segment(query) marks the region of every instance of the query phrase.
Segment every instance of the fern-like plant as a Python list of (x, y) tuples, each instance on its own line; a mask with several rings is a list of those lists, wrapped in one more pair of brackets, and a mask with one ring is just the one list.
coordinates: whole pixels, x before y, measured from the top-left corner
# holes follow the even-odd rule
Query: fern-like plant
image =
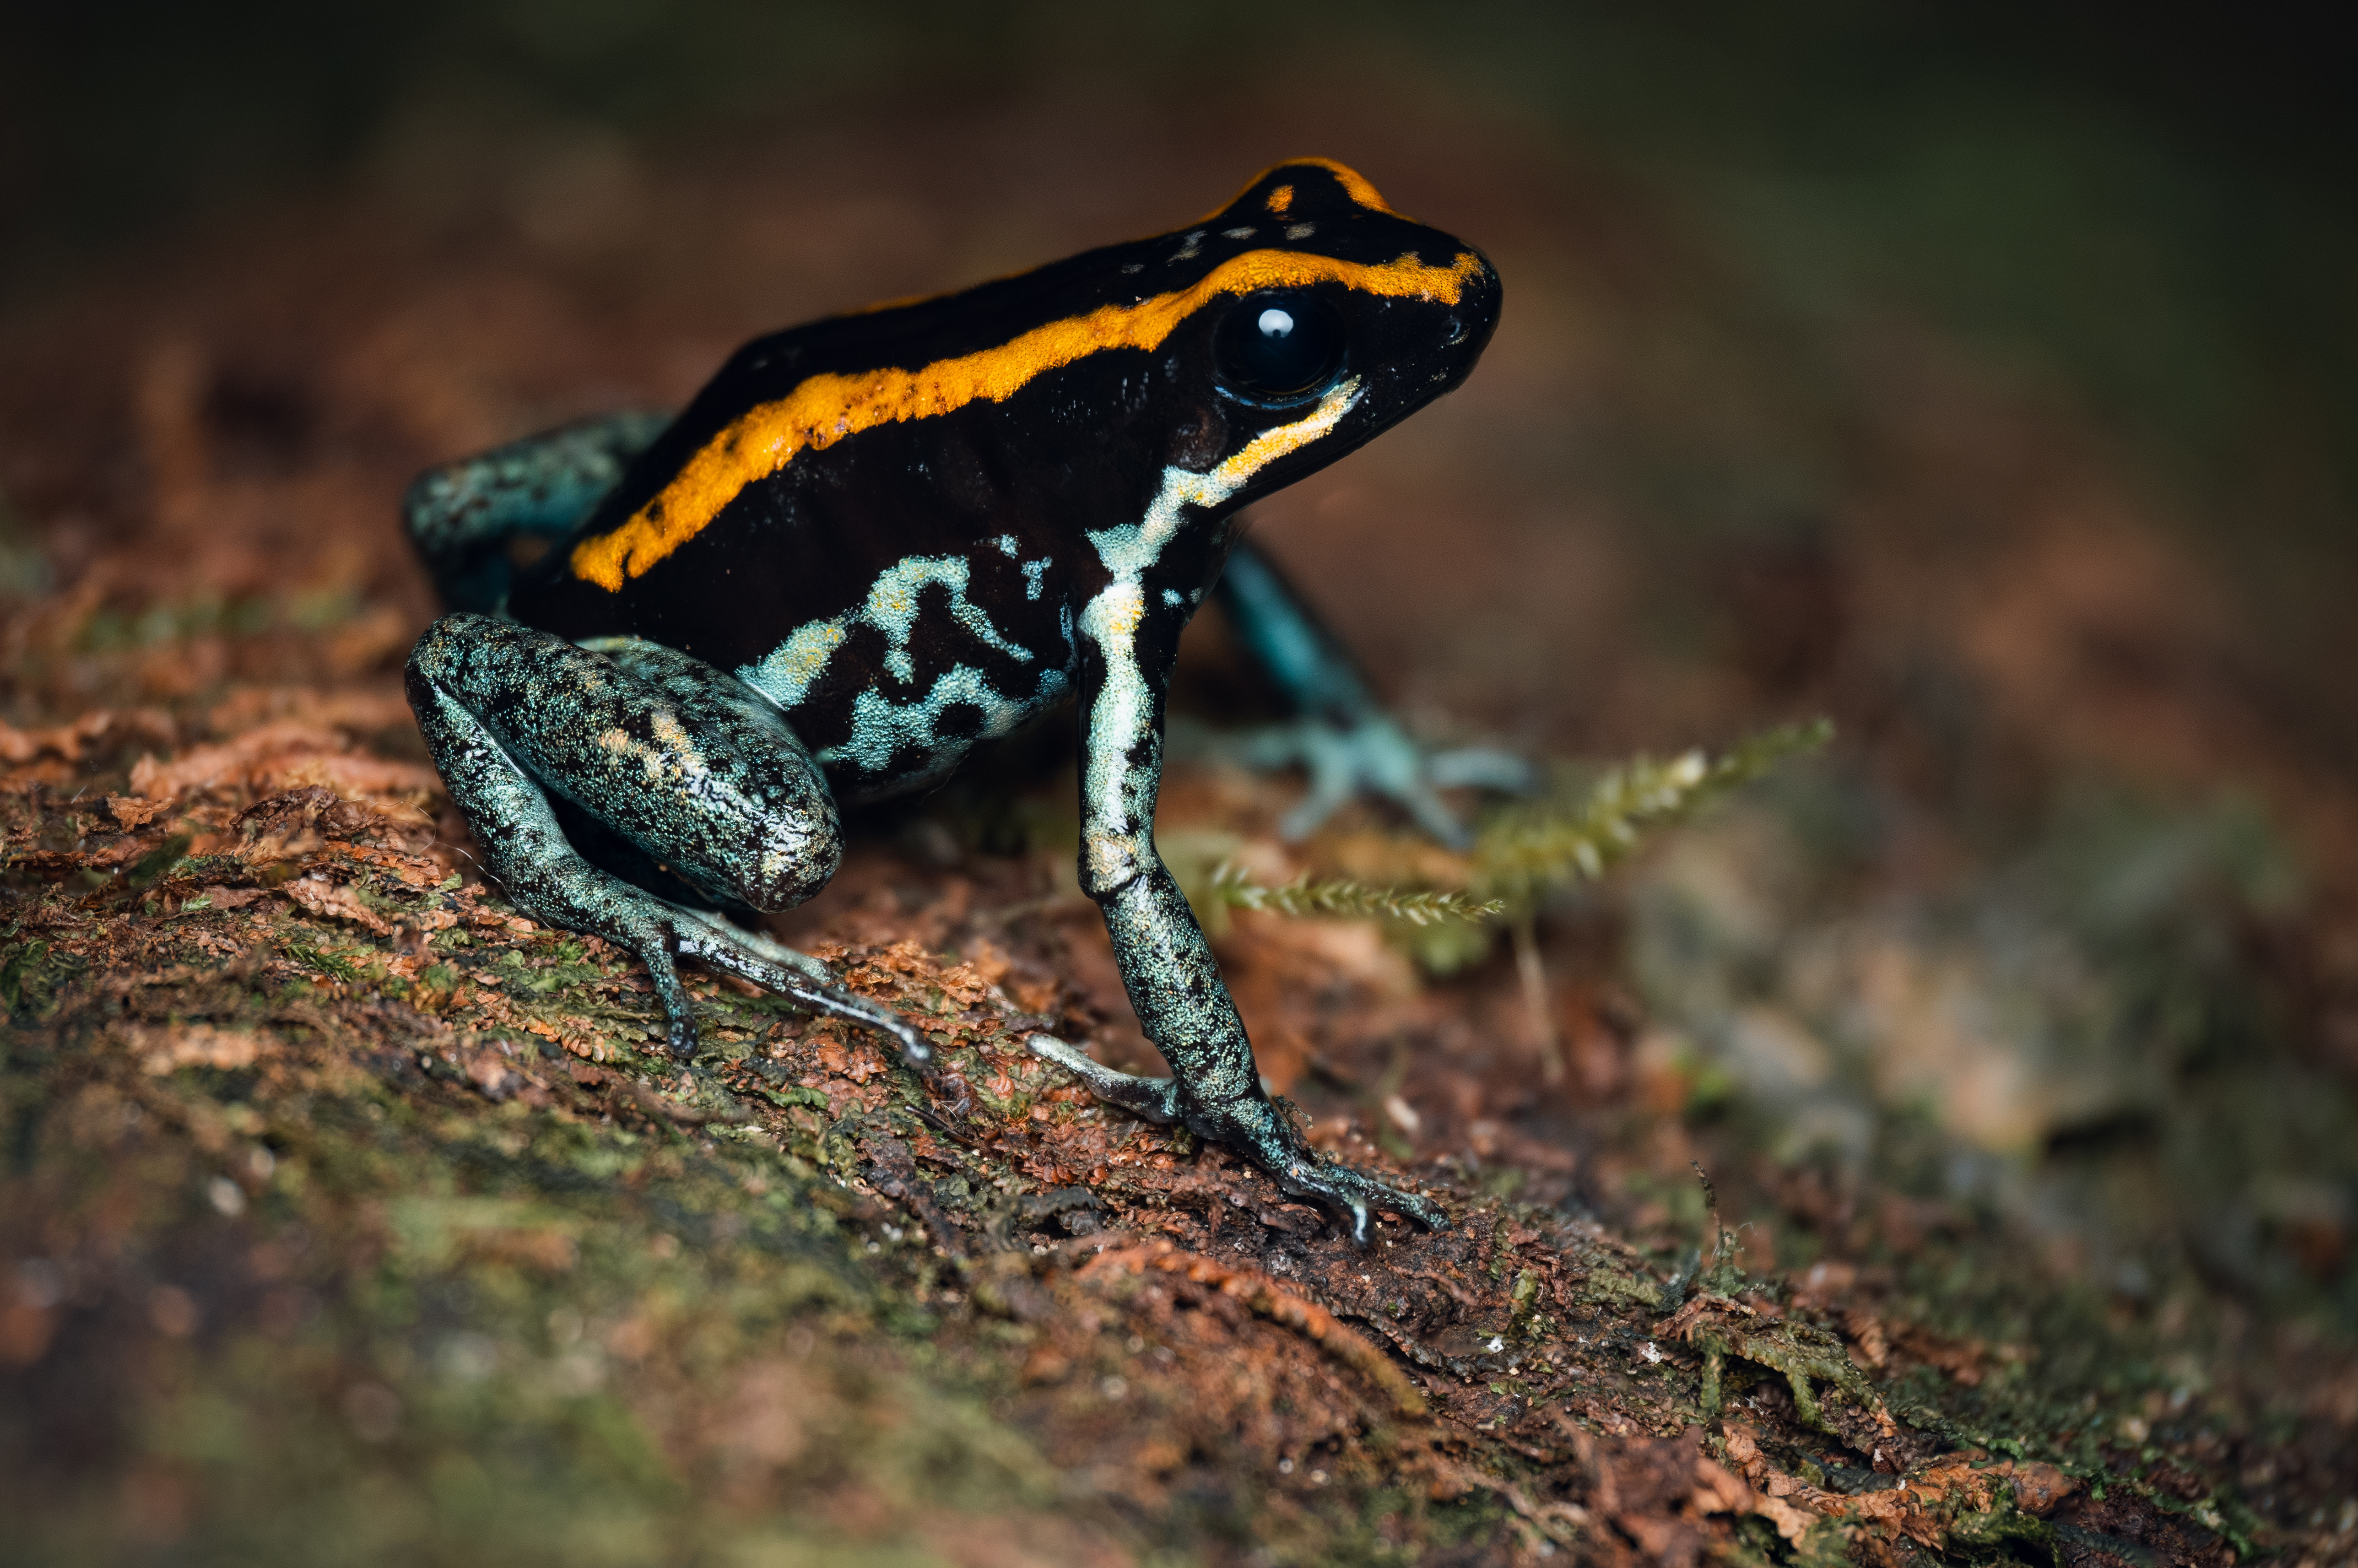
[(1505, 806), (1487, 816), (1463, 864), (1463, 881), (1457, 886), (1379, 885), (1350, 879), (1299, 879), (1276, 888), (1255, 882), (1232, 862), (1221, 865), (1212, 879), (1211, 897), (1225, 905), (1295, 916), (1382, 918), (1422, 929), (1453, 923), (1477, 925), (1527, 921), (1547, 893), (1578, 880), (1594, 880), (1639, 845), (1645, 834), (1754, 779), (1787, 757), (1821, 747), (1833, 731), (1823, 719), (1764, 730), (1714, 759), (1696, 749), (1666, 762), (1639, 756), (1554, 797)]
[(1833, 732), (1830, 721), (1822, 719), (1763, 730), (1715, 759), (1696, 749), (1667, 762), (1639, 757), (1545, 799), (1502, 807), (1485, 819), (1469, 854), (1453, 863), (1463, 871), (1457, 886), (1378, 885), (1356, 880), (1301, 878), (1277, 888), (1256, 883), (1231, 861), (1217, 867), (1208, 890), (1212, 914), (1223, 916), (1229, 907), (1270, 911), (1290, 916), (1379, 917), (1390, 924), (1393, 939), (1431, 972), (1446, 973), (1480, 960), (1490, 949), (1498, 925), (1508, 929), (1544, 1082), (1558, 1083), (1567, 1072), (1536, 927), (1537, 913), (1550, 892), (1577, 881), (1593, 880), (1640, 845), (1644, 835), (1755, 779), (1781, 760), (1822, 746)]
[(1579, 880), (1594, 880), (1639, 845), (1647, 830), (1667, 825), (1759, 776), (1782, 759), (1822, 747), (1833, 733), (1831, 721), (1823, 719), (1764, 730), (1714, 759), (1697, 749), (1665, 762), (1639, 756), (1598, 776), (1575, 797), (1508, 806), (1485, 821), (1470, 857), (1466, 892), (1475, 898), (1499, 903), (1510, 916), (1527, 912), (1553, 890)]
[(1277, 887), (1255, 883), (1242, 868), (1228, 861), (1216, 871), (1213, 881), (1214, 896), (1230, 906), (1300, 917), (1389, 918), (1422, 927), (1444, 921), (1478, 922), (1504, 912), (1505, 904), (1498, 900), (1482, 901), (1451, 892), (1377, 887), (1347, 879), (1314, 880), (1304, 877)]

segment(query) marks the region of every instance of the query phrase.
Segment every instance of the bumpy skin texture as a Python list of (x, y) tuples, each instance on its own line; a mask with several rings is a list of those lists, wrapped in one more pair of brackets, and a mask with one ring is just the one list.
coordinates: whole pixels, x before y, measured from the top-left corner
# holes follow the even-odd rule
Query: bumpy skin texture
[[(1297, 831), (1358, 788), (1390, 795), (1444, 838), (1457, 829), (1432, 792), (1441, 782), (1511, 782), (1506, 763), (1422, 756), (1379, 710), (1341, 649), (1263, 559), (1236, 547), (1239, 508), (1351, 449), (1464, 379), (1495, 325), (1499, 287), (1478, 251), (1393, 212), (1349, 170), (1311, 160), (1277, 167), (1196, 228), (1087, 254), (953, 296), (815, 323), (749, 343), (668, 426), (637, 415), (580, 424), (426, 475), (409, 494), (409, 529), (454, 609), (422, 639), (408, 668), (410, 698), (445, 779), (510, 895), (548, 923), (610, 936), (648, 962), (682, 1055), (695, 1050), (694, 1017), (672, 967), (685, 954), (896, 1034), (913, 1061), (925, 1056), (914, 1030), (827, 983), (822, 968), (720, 917), (791, 906), (824, 884), (839, 853), (834, 807), (925, 786), (974, 746), (1077, 697), (1082, 753), (1081, 885), (1103, 910), (1133, 1007), (1174, 1076), (1152, 1080), (1112, 1072), (1045, 1035), (1033, 1044), (1112, 1101), (1246, 1150), (1291, 1190), (1347, 1211), (1359, 1237), (1379, 1207), (1443, 1225), (1433, 1204), (1317, 1155), (1261, 1087), (1247, 1035), (1206, 943), (1152, 843), (1167, 683), (1184, 624), (1229, 568), (1228, 612), (1303, 719), (1269, 744), (1270, 760), (1308, 762), (1314, 782)], [(521, 533), (564, 540), (532, 568), (511, 576), (504, 546)]]

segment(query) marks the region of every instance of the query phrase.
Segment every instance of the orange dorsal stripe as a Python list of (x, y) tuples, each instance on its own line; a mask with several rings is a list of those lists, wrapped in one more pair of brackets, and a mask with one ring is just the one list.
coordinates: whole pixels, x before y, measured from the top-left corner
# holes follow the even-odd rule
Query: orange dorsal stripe
[(1363, 292), (1458, 301), (1464, 283), (1483, 265), (1473, 253), (1460, 254), (1449, 266), (1429, 266), (1412, 254), (1379, 265), (1356, 264), (1303, 253), (1260, 249), (1231, 259), (1190, 288), (1048, 323), (1000, 346), (911, 370), (890, 368), (850, 375), (821, 373), (801, 383), (784, 397), (750, 408), (695, 454), (658, 495), (611, 533), (582, 540), (570, 554), (573, 574), (612, 591), (653, 568), (702, 530), (746, 487), (784, 469), (798, 451), (823, 449), (863, 429), (946, 414), (979, 399), (1003, 401), (1037, 375), (1103, 350), (1130, 348), (1152, 351), (1189, 315), (1217, 297), (1336, 282)]

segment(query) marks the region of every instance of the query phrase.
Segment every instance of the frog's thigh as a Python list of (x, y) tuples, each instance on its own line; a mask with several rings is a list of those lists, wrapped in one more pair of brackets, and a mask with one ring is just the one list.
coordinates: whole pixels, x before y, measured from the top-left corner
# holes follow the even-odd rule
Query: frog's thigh
[(634, 643), (612, 653), (579, 648), (553, 635), (481, 615), (457, 614), (437, 622), (418, 643), (409, 668), (411, 697), (436, 758), (479, 839), (503, 863), (547, 850), (508, 842), (515, 812), (513, 785), (503, 784), (469, 800), (460, 778), (469, 751), (492, 746), (529, 786), (558, 794), (714, 901), (769, 912), (793, 907), (822, 889), (840, 862), (838, 814), (821, 771), (780, 714), (732, 676), (671, 650)]

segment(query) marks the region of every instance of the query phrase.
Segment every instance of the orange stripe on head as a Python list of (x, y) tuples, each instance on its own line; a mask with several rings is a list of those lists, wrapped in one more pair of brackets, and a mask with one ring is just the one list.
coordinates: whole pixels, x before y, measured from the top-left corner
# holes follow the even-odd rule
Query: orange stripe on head
[(1368, 180), (1353, 169), (1336, 160), (1321, 157), (1304, 157), (1289, 160), (1292, 165), (1307, 165), (1322, 168), (1332, 174), (1352, 200), (1360, 206), (1378, 212), (1402, 217), (1389, 206)]
[[(1229, 202), (1197, 221), (1207, 224), (1231, 210), (1249, 192), (1281, 171), (1308, 167), (1322, 169), (1333, 177), (1353, 202), (1372, 211), (1406, 218), (1389, 206), (1368, 180), (1350, 168), (1334, 159), (1313, 157), (1293, 157), (1260, 171)], [(1270, 210), (1282, 216), (1294, 197), (1291, 186), (1278, 188), (1286, 193), (1284, 204), (1279, 204), (1277, 191), (1271, 191), (1269, 202)]]
[(781, 470), (802, 449), (822, 450), (863, 429), (948, 414), (979, 399), (1003, 401), (1037, 375), (1109, 348), (1153, 351), (1190, 315), (1216, 298), (1263, 289), (1338, 283), (1365, 293), (1458, 301), (1465, 282), (1483, 270), (1479, 257), (1465, 252), (1447, 266), (1429, 266), (1412, 254), (1370, 266), (1299, 252), (1258, 250), (1235, 257), (1189, 288), (1047, 323), (997, 347), (909, 370), (888, 368), (849, 374), (822, 373), (800, 383), (784, 397), (752, 407), (694, 454), (658, 494), (611, 533), (580, 541), (568, 558), (575, 576), (614, 591), (656, 565), (706, 527), (745, 488)]

